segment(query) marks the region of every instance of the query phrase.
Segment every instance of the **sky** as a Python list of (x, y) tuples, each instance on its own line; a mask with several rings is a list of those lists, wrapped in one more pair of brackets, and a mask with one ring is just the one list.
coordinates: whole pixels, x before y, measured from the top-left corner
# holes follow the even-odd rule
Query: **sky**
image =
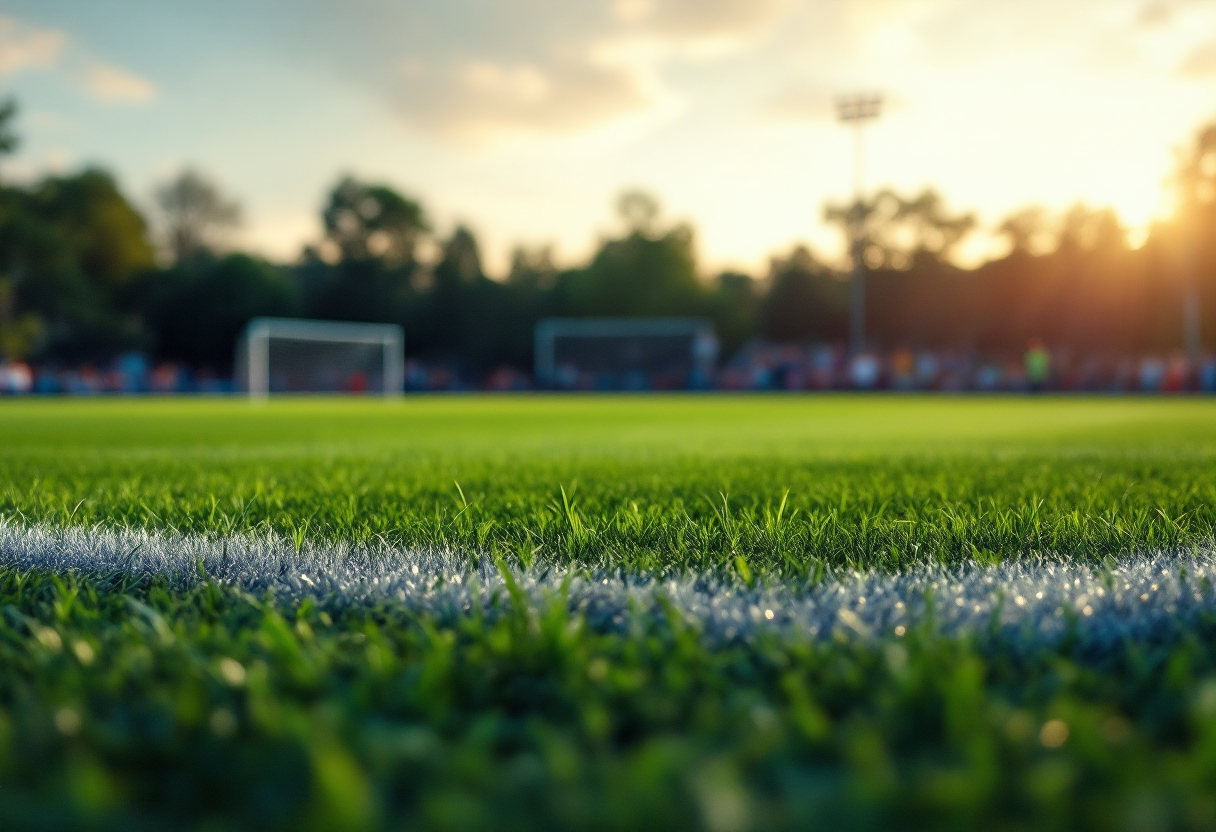
[[(866, 188), (889, 186), (910, 194), (932, 185), (957, 211), (973, 211), (988, 229), (1019, 208), (1035, 203), (1060, 212), (1076, 202), (1116, 208), (1136, 240), (1170, 209), (1165, 183), (1177, 154), (1216, 113), (1216, 0), (344, 0), (0, 0), (0, 94), (18, 97), (22, 146), (0, 169), (11, 180), (98, 164), (115, 172), (127, 193), (152, 216), (156, 186), (188, 165), (204, 171), (244, 206), (238, 244), (286, 261), (320, 237), (319, 212), (329, 188), (344, 174), (389, 183), (423, 203), (439, 236), (463, 222), (478, 235), (489, 271), (502, 273), (515, 246), (553, 246), (558, 263), (577, 263), (619, 227), (613, 205), (621, 190), (641, 187), (659, 197), (666, 219), (694, 226), (702, 270), (764, 271), (769, 258), (803, 242), (830, 259), (843, 251), (839, 231), (823, 222), (824, 203), (848, 201), (853, 188), (853, 135), (835, 118), (835, 97), (858, 91), (882, 92), (887, 106), (863, 140)], [(962, 256), (973, 260), (998, 251), (993, 238), (977, 233)]]

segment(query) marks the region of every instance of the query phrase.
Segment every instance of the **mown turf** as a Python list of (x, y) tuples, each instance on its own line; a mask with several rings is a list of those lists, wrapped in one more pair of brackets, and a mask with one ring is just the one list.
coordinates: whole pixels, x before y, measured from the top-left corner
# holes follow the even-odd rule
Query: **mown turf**
[[(1199, 615), (1184, 635), (1092, 652), (1070, 639), (1031, 655), (979, 638), (940, 636), (928, 622), (897, 638), (755, 636), (726, 643), (706, 641), (678, 612), (641, 618), (627, 631), (595, 629), (557, 593), (539, 604), (508, 590), (488, 616), (479, 606), (439, 617), (388, 601), (347, 606), (259, 597), (204, 579), (186, 590), (152, 577), (60, 575), (0, 568), (0, 825), (5, 828), (204, 829), (642, 829), (1212, 829), (1216, 819), (1216, 619)], [(817, 565), (897, 568), (924, 560), (990, 562), (1044, 551), (1097, 561), (1135, 551), (1211, 546), (1216, 519), (1216, 404), (1204, 400), (840, 397), (466, 398), (382, 402), (298, 401), (259, 407), (220, 401), (0, 402), (0, 513), (16, 524), (128, 526), (205, 533), (274, 532), (299, 545), (339, 540), (446, 546), (537, 569), (556, 561), (639, 569), (701, 567), (738, 582), (814, 580)]]
[(731, 566), (741, 556), (754, 572), (806, 573), (818, 564), (895, 568), (912, 560), (1001, 559), (1043, 550), (1092, 559), (1131, 550), (1207, 543), (1216, 525), (1216, 403), (1204, 400), (843, 397), (693, 397), (432, 398), (399, 402), (299, 401), (260, 407), (228, 401), (20, 402), (0, 408), (0, 512), (34, 522), (131, 525), (194, 532), (228, 532), (267, 527), (286, 536), (448, 546), (521, 558), (643, 568)]

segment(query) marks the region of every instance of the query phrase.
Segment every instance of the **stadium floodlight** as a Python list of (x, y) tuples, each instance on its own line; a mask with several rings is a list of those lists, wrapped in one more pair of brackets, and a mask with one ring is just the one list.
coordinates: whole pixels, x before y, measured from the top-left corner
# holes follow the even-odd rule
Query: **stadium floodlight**
[(404, 361), (402, 328), (396, 325), (275, 318), (256, 318), (249, 322), (237, 345), (236, 375), (242, 387), (252, 398), (266, 398), (270, 393), (340, 392), (359, 393), (377, 390), (387, 396), (399, 395), (402, 389)]
[(881, 115), (883, 96), (873, 93), (861, 93), (837, 98), (838, 118), (844, 123), (853, 127), (855, 131), (854, 177), (854, 204), (849, 225), (850, 247), (852, 259), (852, 272), (850, 298), (850, 351), (854, 356), (865, 350), (865, 245), (863, 205), (864, 187), (864, 151), (863, 137), (864, 127)]
[(535, 330), (535, 373), (538, 384), (544, 387), (567, 389), (624, 389), (628, 390), (702, 388), (710, 385), (718, 354), (718, 340), (711, 320), (696, 318), (622, 318), (557, 318), (540, 321)]

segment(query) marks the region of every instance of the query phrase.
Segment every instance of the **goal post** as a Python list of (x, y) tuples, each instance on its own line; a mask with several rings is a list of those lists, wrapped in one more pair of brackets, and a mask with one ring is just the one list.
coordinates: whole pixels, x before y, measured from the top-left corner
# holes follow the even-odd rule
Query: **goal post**
[(404, 361), (403, 329), (397, 325), (277, 318), (255, 318), (248, 323), (237, 344), (235, 369), (239, 386), (253, 398), (265, 398), (272, 393), (352, 393), (379, 392), (386, 396), (396, 396), (402, 392)]
[(650, 389), (697, 389), (711, 386), (718, 353), (718, 339), (712, 322), (708, 319), (676, 317), (621, 317), (617, 318), (550, 318), (537, 323), (534, 341), (534, 363), (537, 382), (542, 387), (561, 389), (645, 390)]

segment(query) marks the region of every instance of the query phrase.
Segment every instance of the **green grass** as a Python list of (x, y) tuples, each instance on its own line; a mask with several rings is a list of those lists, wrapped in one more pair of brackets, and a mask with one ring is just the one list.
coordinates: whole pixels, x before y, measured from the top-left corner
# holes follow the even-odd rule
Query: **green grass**
[(1216, 523), (1216, 403), (1202, 400), (1162, 400), (848, 397), (504, 398), (473, 397), (380, 402), (298, 401), (259, 407), (228, 401), (133, 401), (20, 402), (0, 407), (0, 512), (33, 522), (128, 525), (204, 532), (270, 528), (284, 536), (442, 545), (517, 557), (647, 568), (720, 566), (741, 554), (758, 573), (801, 574), (819, 564), (893, 568), (921, 559), (1008, 558), (1042, 550), (1090, 558), (1129, 551), (1209, 542)]
[[(1, 569), (0, 590), (0, 824), (6, 828), (353, 829), (919, 828), (1202, 829), (1216, 825), (1216, 620), (1201, 620), (1183, 642), (1129, 645), (1097, 657), (1065, 645), (1030, 656), (921, 629), (885, 642), (777, 638), (711, 648), (675, 614), (620, 635), (592, 632), (560, 600), (530, 609), (503, 599), (500, 615), (439, 621), (392, 604), (345, 609), (283, 603), (210, 583), (181, 592), (152, 579), (124, 583)], [(127, 526), (214, 533), (272, 530), (289, 538), (448, 546), (530, 563), (567, 562), (638, 569), (705, 568), (778, 580), (810, 574), (817, 565), (897, 568), (921, 561), (992, 561), (1048, 551), (1088, 559), (1163, 548), (1211, 546), (1216, 520), (1216, 402), (1193, 399), (829, 397), (424, 398), (397, 402), (55, 401), (0, 402), (0, 514), (20, 523)], [(1049, 743), (1055, 719), (1069, 727), (1062, 746)]]

